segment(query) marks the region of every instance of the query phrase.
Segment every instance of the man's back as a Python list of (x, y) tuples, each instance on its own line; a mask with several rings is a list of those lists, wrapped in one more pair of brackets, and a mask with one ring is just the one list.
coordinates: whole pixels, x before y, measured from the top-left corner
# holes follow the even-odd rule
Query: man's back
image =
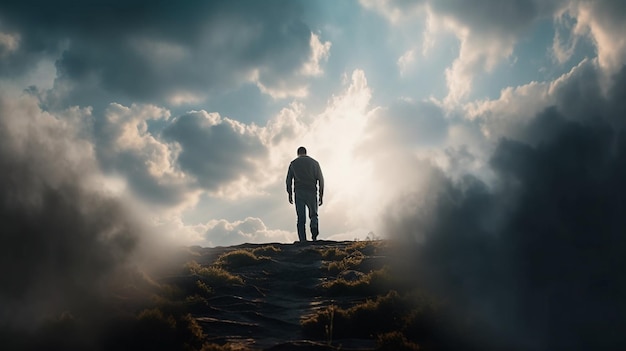
[(302, 155), (293, 160), (290, 164), (288, 174), (288, 182), (290, 182), (290, 177), (293, 177), (295, 191), (298, 192), (299, 190), (317, 192), (317, 183), (319, 180), (319, 190), (320, 194), (323, 194), (324, 186), (324, 182), (323, 177), (319, 163), (311, 157), (304, 155)]

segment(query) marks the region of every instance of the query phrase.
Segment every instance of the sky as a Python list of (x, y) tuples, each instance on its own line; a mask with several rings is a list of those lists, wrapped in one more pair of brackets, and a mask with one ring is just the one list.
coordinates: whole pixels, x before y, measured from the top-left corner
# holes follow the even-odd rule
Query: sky
[(75, 157), (89, 158), (94, 168), (82, 178), (98, 178), (98, 190), (127, 197), (143, 212), (155, 233), (186, 244), (210, 246), (255, 242), (293, 242), (296, 238), (294, 209), (287, 201), (284, 184), (287, 167), (300, 145), (307, 147), (311, 156), (320, 162), (326, 179), (326, 199), (320, 210), (321, 237), (328, 239), (364, 239), (370, 232), (385, 237), (381, 214), (421, 176), (421, 170), (411, 164), (415, 158), (437, 166), (452, 175), (473, 174), (489, 183), (494, 180), (487, 163), (500, 137), (512, 136), (539, 111), (559, 103), (559, 94), (585, 71), (598, 76), (601, 91), (606, 91), (623, 65), (626, 46), (621, 36), (625, 27), (623, 6), (610, 1), (516, 1), (503, 3), (485, 0), (470, 4), (462, 1), (352, 1), (186, 2), (182, 4), (137, 1), (111, 2), (9, 2), (0, 7), (0, 41), (3, 118), (12, 124), (18, 117), (42, 133), (36, 120), (39, 116), (74, 130), (64, 140), (73, 151), (47, 160), (54, 163), (73, 162)]
[[(320, 239), (347, 240), (383, 237), (408, 239), (421, 245), (407, 261), (428, 286), (484, 321), (487, 329), (507, 340), (523, 340), (522, 349), (572, 349), (601, 340), (613, 346), (626, 313), (624, 272), (626, 148), (624, 124), (626, 109), (626, 3), (611, 0), (343, 1), (19, 1), (0, 3), (0, 251), (0, 315), (17, 320), (29, 314), (5, 302), (27, 300), (31, 309), (44, 312), (49, 304), (82, 304), (81, 296), (129, 262), (130, 254), (150, 243), (211, 246), (296, 241), (295, 210), (289, 203), (285, 188), (286, 167), (303, 145), (322, 167), (326, 183), (324, 203), (320, 210)], [(86, 279), (94, 284), (75, 284)]]

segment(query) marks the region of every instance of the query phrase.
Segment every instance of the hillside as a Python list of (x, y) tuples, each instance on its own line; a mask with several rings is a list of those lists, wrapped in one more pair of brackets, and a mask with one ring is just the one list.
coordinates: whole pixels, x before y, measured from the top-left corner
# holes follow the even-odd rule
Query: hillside
[[(320, 241), (315, 243), (301, 244), (242, 245), (224, 248), (191, 248), (188, 259), (199, 264), (195, 266), (186, 265), (191, 274), (164, 278), (163, 283), (188, 287), (204, 283), (209, 290), (200, 292), (207, 304), (197, 306), (191, 312), (202, 328), (207, 340), (214, 343), (236, 345), (257, 349), (312, 349), (326, 349), (328, 344), (340, 344), (345, 348), (372, 349), (376, 346), (374, 340), (367, 338), (335, 338), (321, 325), (318, 331), (310, 322), (305, 329), (302, 322), (314, 318), (318, 314), (324, 314), (334, 307), (349, 307), (377, 294), (372, 288), (353, 289), (345, 294), (332, 291), (343, 284), (347, 287), (361, 283), (371, 277), (367, 274), (383, 267), (385, 258), (381, 243), (336, 242)], [(226, 274), (232, 274), (233, 280), (227, 281)], [(197, 293), (193, 287), (188, 293)]]
[(313, 243), (275, 244), (247, 244), (230, 247), (205, 248), (197, 247), (180, 248), (173, 261), (167, 258), (166, 269), (160, 268), (149, 275), (136, 271), (123, 278), (114, 293), (90, 302), (89, 314), (70, 311), (49, 319), (41, 326), (29, 331), (5, 327), (0, 329), (0, 342), (11, 350), (61, 349), (66, 350), (204, 350), (416, 350), (467, 349), (467, 336), (461, 336), (449, 330), (466, 330), (463, 334), (468, 335), (467, 328), (450, 328), (443, 304), (422, 292), (408, 273), (399, 274), (397, 255), (401, 250), (385, 241), (364, 241), (346, 242), (318, 241)]
[(391, 273), (388, 257), (389, 243), (382, 241), (346, 242), (319, 241), (314, 243), (276, 244), (257, 245), (248, 244), (232, 247), (208, 248), (192, 248), (180, 259), (187, 262), (180, 272), (160, 279), (158, 283), (177, 288), (170, 300), (186, 301), (187, 310), (201, 328), (203, 342), (219, 345), (226, 349), (303, 350), (327, 350), (419, 349), (425, 349), (437, 342), (437, 307), (434, 302)]

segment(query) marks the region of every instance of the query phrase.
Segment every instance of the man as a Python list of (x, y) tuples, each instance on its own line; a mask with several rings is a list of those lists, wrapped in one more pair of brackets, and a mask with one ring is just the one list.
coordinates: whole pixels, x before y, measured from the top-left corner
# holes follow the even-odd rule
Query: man
[[(295, 204), (297, 216), (297, 228), (299, 241), (303, 242), (306, 241), (305, 223), (306, 223), (305, 212), (305, 206), (309, 210), (310, 226), (313, 242), (319, 234), (318, 217), (317, 209), (323, 204), (324, 180), (320, 166), (318, 162), (307, 155), (307, 150), (303, 147), (299, 147), (297, 151), (298, 157), (291, 162), (288, 169), (286, 181), (286, 185), (289, 203), (293, 205), (292, 188), (292, 182), (293, 182), (295, 193)], [(318, 186), (319, 182), (319, 203), (317, 198)]]

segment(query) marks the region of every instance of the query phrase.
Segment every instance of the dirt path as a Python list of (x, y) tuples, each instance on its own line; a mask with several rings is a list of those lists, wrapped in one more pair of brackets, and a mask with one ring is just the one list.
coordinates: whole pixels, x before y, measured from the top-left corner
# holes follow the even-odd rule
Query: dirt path
[[(300, 322), (303, 317), (331, 304), (347, 305), (360, 297), (326, 297), (319, 283), (336, 277), (324, 267), (320, 251), (335, 248), (343, 249), (354, 242), (319, 241), (314, 243), (300, 244), (272, 244), (281, 251), (267, 253), (268, 259), (260, 260), (252, 264), (228, 267), (228, 271), (243, 278), (244, 284), (219, 288), (215, 289), (212, 297), (208, 299), (208, 306), (206, 310), (199, 311), (194, 315), (203, 328), (210, 341), (218, 343), (235, 343), (258, 349), (285, 350), (318, 350), (335, 349), (326, 346), (328, 340), (306, 340), (302, 334)], [(244, 244), (236, 247), (203, 249), (200, 263), (210, 265), (220, 254), (237, 249), (255, 249), (266, 245)], [(341, 345), (341, 350), (359, 350), (372, 349), (374, 345), (372, 340), (333, 340), (333, 345)]]

